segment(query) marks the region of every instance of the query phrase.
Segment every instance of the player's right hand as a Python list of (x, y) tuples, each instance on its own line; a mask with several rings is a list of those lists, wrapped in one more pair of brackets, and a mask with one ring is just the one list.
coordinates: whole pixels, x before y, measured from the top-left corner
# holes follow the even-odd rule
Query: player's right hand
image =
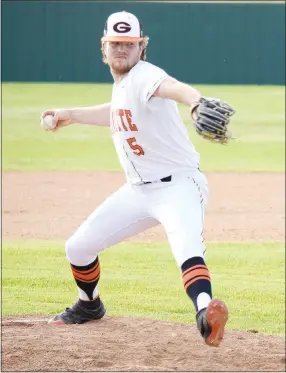
[(52, 115), (54, 118), (55, 123), (56, 125), (54, 129), (51, 130), (54, 132), (58, 130), (58, 129), (62, 127), (67, 126), (73, 123), (71, 115), (71, 111), (67, 109), (55, 109), (53, 110), (48, 110), (44, 111), (41, 115), (41, 119), (48, 115)]

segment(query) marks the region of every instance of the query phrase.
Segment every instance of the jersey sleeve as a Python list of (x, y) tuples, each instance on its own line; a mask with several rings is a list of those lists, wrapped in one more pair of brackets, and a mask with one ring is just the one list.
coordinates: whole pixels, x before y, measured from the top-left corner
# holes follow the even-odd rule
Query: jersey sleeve
[(146, 65), (148, 66), (144, 66), (144, 69), (142, 69), (141, 77), (140, 92), (140, 99), (143, 104), (146, 105), (153, 94), (157, 88), (158, 88), (162, 81), (168, 77), (168, 74), (162, 69), (154, 65), (150, 64)]

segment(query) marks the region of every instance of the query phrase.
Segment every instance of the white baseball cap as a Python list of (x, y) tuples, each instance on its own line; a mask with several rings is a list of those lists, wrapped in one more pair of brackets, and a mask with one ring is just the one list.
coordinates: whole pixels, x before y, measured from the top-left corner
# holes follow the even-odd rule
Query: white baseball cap
[(125, 11), (114, 13), (109, 16), (105, 25), (104, 31), (104, 35), (101, 40), (104, 42), (107, 41), (138, 42), (143, 40), (143, 33), (141, 25), (139, 21), (136, 16), (132, 14)]

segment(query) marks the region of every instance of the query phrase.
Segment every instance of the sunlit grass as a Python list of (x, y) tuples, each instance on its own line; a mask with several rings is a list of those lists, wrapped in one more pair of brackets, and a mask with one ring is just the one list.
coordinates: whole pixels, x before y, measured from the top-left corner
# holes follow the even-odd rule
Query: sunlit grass
[[(268, 334), (285, 335), (285, 266), (284, 247), (282, 243), (247, 243), (208, 243), (207, 263), (211, 272), (214, 296), (225, 300), (230, 310), (229, 328), (241, 330), (254, 329)], [(138, 316), (184, 323), (195, 323), (195, 315), (192, 303), (183, 290), (180, 270), (176, 265), (167, 243), (138, 244), (130, 243), (123, 243), (107, 250), (100, 256), (101, 270), (100, 293), (110, 315), (123, 315)], [(30, 241), (5, 241), (3, 251), (3, 282), (2, 311), (4, 316), (9, 315), (39, 314), (50, 315), (61, 311), (77, 299), (77, 290), (64, 251), (62, 242)]]
[[(48, 108), (61, 107), (88, 106), (110, 101), (111, 84), (21, 84), (4, 83), (2, 87), (3, 159), (3, 170), (97, 170), (116, 171), (121, 170), (112, 141), (109, 128), (80, 125), (74, 125), (64, 129), (55, 134), (46, 132), (41, 129), (39, 123), (39, 118), (42, 111)], [(201, 155), (201, 169), (207, 171), (285, 171), (285, 88), (280, 86), (196, 86), (205, 96), (218, 97), (231, 103), (237, 109), (232, 121), (232, 131), (237, 139), (228, 146), (214, 144), (200, 138), (196, 133), (190, 121), (187, 107), (180, 105), (180, 112), (189, 130), (191, 139)]]

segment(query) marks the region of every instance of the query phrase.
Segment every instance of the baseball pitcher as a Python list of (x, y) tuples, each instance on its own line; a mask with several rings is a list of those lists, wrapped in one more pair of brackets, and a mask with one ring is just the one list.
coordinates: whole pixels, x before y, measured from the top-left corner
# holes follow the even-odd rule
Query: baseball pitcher
[(66, 324), (79, 324), (102, 318), (106, 312), (98, 291), (98, 284), (100, 277), (99, 253), (127, 238), (159, 224), (164, 227), (176, 262), (181, 269), (184, 289), (195, 307), (197, 326), (206, 343), (211, 346), (217, 346), (221, 343), (228, 316), (228, 308), (222, 300), (212, 298), (211, 280), (209, 271), (205, 261), (205, 247), (203, 237), (203, 229), (205, 205), (207, 201), (208, 189), (206, 178), (199, 168), (199, 156), (189, 138), (184, 124), (179, 114), (177, 103), (186, 104), (190, 109), (190, 116), (199, 135), (211, 141), (227, 143), (231, 137), (228, 127), (230, 117), (234, 112), (233, 108), (227, 103), (214, 98), (202, 97), (196, 89), (173, 78), (162, 69), (146, 61), (148, 37), (143, 35), (142, 27), (136, 16), (127, 12), (118, 12), (109, 16), (105, 25), (102, 41), (103, 62), (108, 65), (114, 80), (111, 101), (105, 104), (88, 107), (48, 110), (42, 113), (41, 120), (48, 116), (53, 116), (50, 130), (55, 131), (70, 124), (78, 123), (110, 127), (116, 151), (126, 177), (126, 183), (102, 203), (79, 227), (67, 241), (65, 247), (71, 270), (79, 291), (79, 299), (72, 307), (55, 316), (48, 322), (53, 325)]

